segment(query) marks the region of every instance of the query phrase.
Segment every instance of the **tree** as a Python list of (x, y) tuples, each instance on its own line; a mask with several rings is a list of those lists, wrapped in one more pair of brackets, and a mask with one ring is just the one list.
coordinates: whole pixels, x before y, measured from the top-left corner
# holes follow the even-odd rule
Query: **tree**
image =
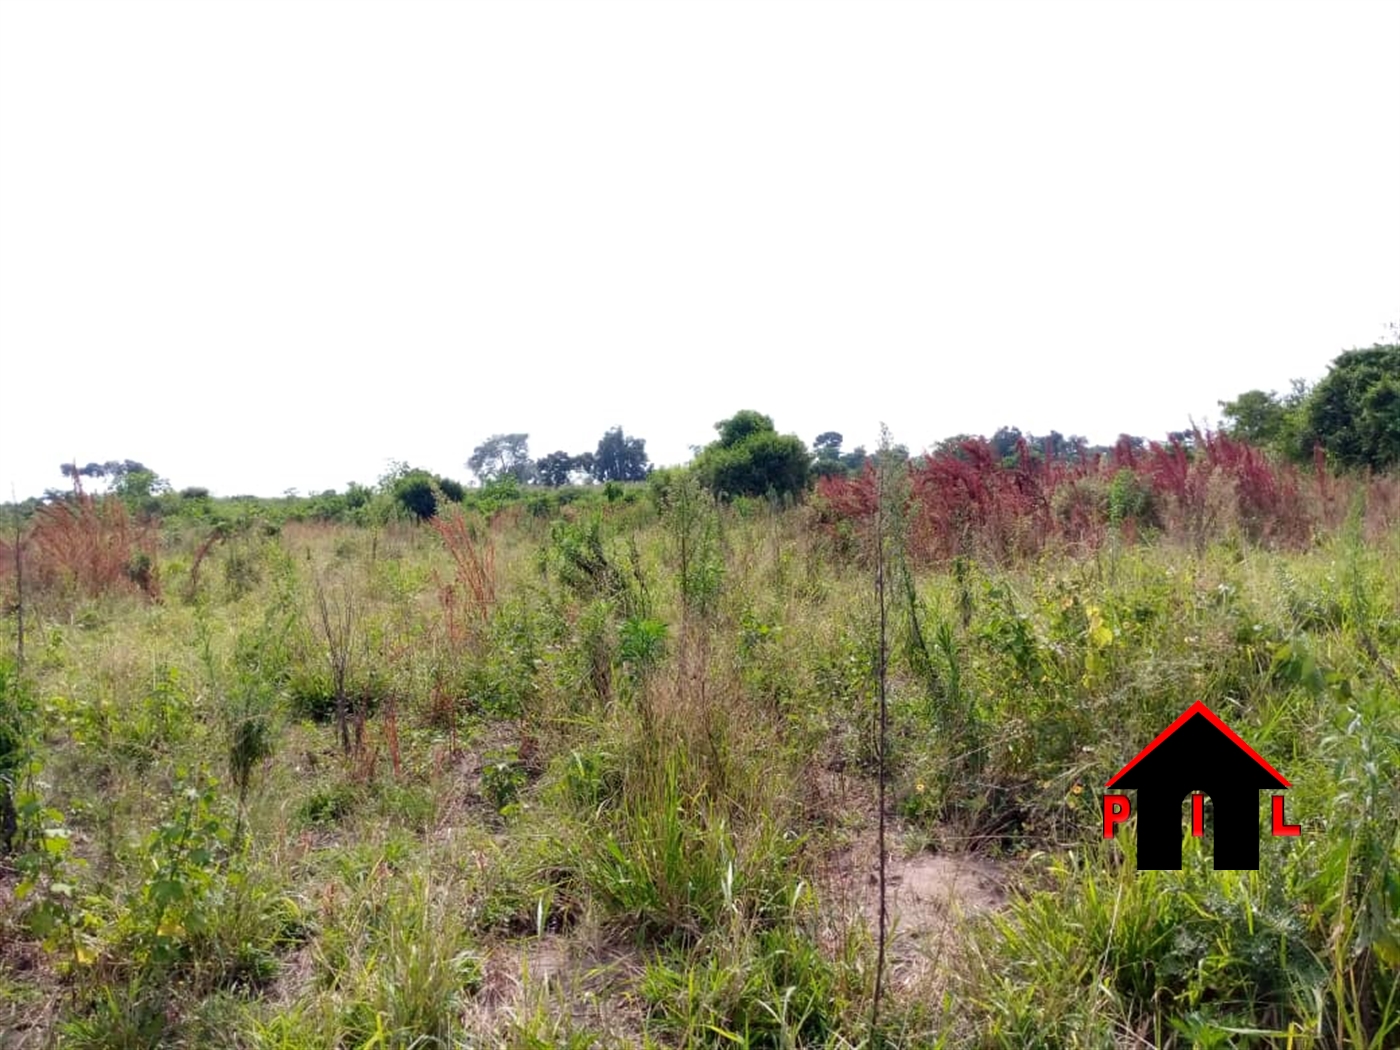
[(964, 433), (960, 433), (940, 440), (934, 444), (930, 454), (934, 456), (951, 457), (965, 461), (968, 457), (962, 447), (966, 442), (975, 442), (979, 440), (978, 436)]
[(795, 495), (806, 487), (811, 465), (811, 457), (804, 443), (795, 434), (778, 435), (770, 417), (751, 410), (745, 410), (715, 425), (720, 436), (697, 456), (694, 466), (700, 481), (718, 496), (759, 496), (771, 491), (781, 495)]
[(833, 431), (828, 431), (818, 435), (814, 440), (812, 447), (818, 460), (839, 460), (844, 439), (841, 433)]
[(61, 464), (60, 469), (63, 476), (75, 480), (80, 476), (106, 481), (109, 491), (131, 504), (139, 504), (153, 497), (170, 491), (170, 483), (139, 461), (127, 459), (122, 461), (113, 460), (102, 463), (91, 462), (80, 468), (75, 463)]
[(1030, 435), (1027, 439), (1034, 453), (1048, 460), (1053, 461), (1071, 458), (1075, 449), (1072, 443), (1073, 439), (1067, 439), (1057, 430), (1052, 429), (1047, 435), (1041, 436)]
[(772, 418), (752, 410), (741, 410), (728, 419), (715, 424), (720, 433), (719, 444), (726, 448), (735, 447), (751, 435), (768, 432), (776, 432)]
[(620, 425), (606, 432), (600, 440), (593, 458), (592, 473), (595, 479), (602, 482), (613, 481), (644, 481), (650, 469), (644, 439), (626, 437)]
[(1314, 443), (1322, 445), (1333, 464), (1343, 467), (1383, 470), (1400, 464), (1400, 344), (1376, 344), (1370, 348), (1349, 350), (1334, 360), (1327, 375), (1312, 390), (1303, 406), (1302, 451), (1310, 451)]
[(368, 505), (373, 497), (373, 489), (355, 482), (349, 482), (345, 494), (345, 502), (347, 507), (353, 510)]
[(435, 517), (439, 504), (434, 488), (445, 498), (454, 502), (460, 502), (466, 494), (461, 484), (451, 479), (435, 476), (425, 470), (410, 470), (401, 474), (393, 483), (392, 492), (395, 501), (416, 519), (421, 521)]
[(466, 465), (483, 484), (509, 476), (522, 483), (530, 481), (535, 469), (528, 452), (528, 434), (523, 433), (493, 435), (475, 448)]
[(577, 458), (562, 451), (556, 451), (537, 460), (535, 464), (535, 475), (538, 483), (552, 487), (559, 487), (569, 483), (572, 472), (577, 469)]
[(841, 448), (844, 438), (839, 432), (829, 431), (820, 434), (814, 439), (813, 446), (815, 460), (812, 466), (812, 473), (817, 477), (843, 476), (847, 471), (841, 460)]
[(94, 462), (90, 462), (79, 469), (75, 462), (60, 464), (61, 474), (66, 478), (74, 479), (80, 476), (98, 479), (105, 478), (106, 473), (105, 465)]
[(1242, 394), (1232, 401), (1219, 401), (1226, 430), (1234, 437), (1257, 445), (1270, 445), (1277, 438), (1284, 424), (1287, 410), (1275, 391), (1266, 392), (1256, 389)]
[(1192, 429), (1182, 431), (1169, 431), (1166, 436), (1166, 441), (1168, 446), (1180, 445), (1187, 454), (1194, 453), (1196, 446), (1196, 432)]
[(1017, 426), (1003, 426), (996, 431), (989, 442), (998, 459), (1005, 465), (1015, 465), (1019, 443), (1025, 438)]

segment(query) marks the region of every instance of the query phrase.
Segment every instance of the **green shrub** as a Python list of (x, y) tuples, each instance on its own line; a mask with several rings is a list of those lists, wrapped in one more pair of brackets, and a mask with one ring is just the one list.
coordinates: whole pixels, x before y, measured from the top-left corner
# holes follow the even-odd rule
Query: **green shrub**
[(352, 813), (360, 802), (361, 794), (358, 788), (346, 781), (319, 786), (302, 802), (297, 811), (298, 820), (303, 824), (316, 825), (327, 825), (340, 822)]
[(426, 471), (416, 470), (407, 472), (394, 481), (392, 490), (395, 501), (402, 510), (416, 520), (425, 520), (432, 517), (437, 513), (440, 496), (455, 503), (463, 502), (465, 490), (461, 484), (451, 479), (435, 476)]
[(482, 794), (498, 812), (504, 814), (516, 806), (521, 790), (527, 782), (527, 774), (514, 747), (489, 753), (483, 756), (481, 775)]
[(664, 655), (667, 632), (666, 625), (661, 621), (640, 617), (626, 619), (619, 627), (619, 645), (618, 656), (636, 678), (643, 678), (657, 665)]
[(571, 751), (559, 759), (563, 767), (562, 780), (566, 797), (585, 814), (599, 814), (604, 808), (617, 804), (623, 790), (624, 772), (620, 758), (615, 753), (595, 748), (579, 748)]
[(1128, 521), (1143, 524), (1157, 524), (1151, 489), (1133, 470), (1123, 467), (1115, 473), (1110, 483), (1107, 497), (1109, 522), (1116, 527)]
[(34, 745), (36, 707), (29, 690), (21, 678), (13, 660), (0, 657), (0, 856), (7, 854), (12, 847), (18, 830), (16, 800), (20, 777), (29, 764)]
[(720, 497), (759, 496), (772, 492), (780, 496), (794, 496), (806, 489), (812, 457), (801, 439), (794, 435), (781, 435), (777, 433), (770, 418), (751, 411), (745, 411), (715, 425), (722, 436), (696, 456), (693, 469), (703, 485)]

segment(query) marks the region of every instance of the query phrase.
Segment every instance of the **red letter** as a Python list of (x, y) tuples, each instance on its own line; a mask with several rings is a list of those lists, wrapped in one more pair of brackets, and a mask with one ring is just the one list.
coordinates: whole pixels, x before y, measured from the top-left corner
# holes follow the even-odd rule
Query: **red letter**
[(1104, 831), (1104, 837), (1108, 839), (1114, 837), (1114, 826), (1129, 819), (1130, 813), (1130, 804), (1127, 796), (1119, 794), (1108, 794), (1103, 797)]
[(1200, 794), (1192, 794), (1192, 836), (1197, 837), (1202, 837), (1204, 833), (1203, 819), (1204, 815), (1204, 796)]
[(1284, 805), (1285, 800), (1283, 795), (1276, 794), (1272, 798), (1272, 834), (1276, 836), (1300, 836), (1301, 832), (1300, 825), (1285, 823)]

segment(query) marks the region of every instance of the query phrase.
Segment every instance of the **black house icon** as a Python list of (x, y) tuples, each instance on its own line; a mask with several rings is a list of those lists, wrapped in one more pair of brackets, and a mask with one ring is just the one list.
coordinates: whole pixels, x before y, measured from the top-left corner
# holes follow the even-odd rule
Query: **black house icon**
[(1189, 793), (1200, 792), (1212, 799), (1214, 814), (1214, 867), (1218, 870), (1259, 868), (1259, 789), (1290, 787), (1289, 782), (1199, 701), (1191, 706), (1110, 780), (1107, 787), (1137, 789), (1137, 866), (1139, 870), (1174, 870), (1182, 867), (1182, 825), (1183, 801)]

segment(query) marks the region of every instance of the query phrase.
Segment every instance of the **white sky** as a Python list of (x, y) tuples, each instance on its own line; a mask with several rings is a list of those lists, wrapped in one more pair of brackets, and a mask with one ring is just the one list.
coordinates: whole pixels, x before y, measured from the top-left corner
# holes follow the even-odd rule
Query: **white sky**
[(1154, 437), (1217, 413), (1216, 400), (1321, 374), (1338, 351), (1379, 340), (1400, 306), (1400, 3), (667, 3), (0, 2), (0, 499), (62, 485), (59, 462), (137, 458), (180, 485), (265, 494), (374, 481), (392, 456), (463, 479), (471, 448), (494, 431), (529, 431), (533, 454), (590, 449), (613, 423), (645, 439), (656, 463), (682, 462), (734, 409), (756, 407), (808, 441), (827, 428), (873, 445), (880, 420), (915, 451), (953, 432), (1059, 428), (1105, 442), (1124, 429)]

